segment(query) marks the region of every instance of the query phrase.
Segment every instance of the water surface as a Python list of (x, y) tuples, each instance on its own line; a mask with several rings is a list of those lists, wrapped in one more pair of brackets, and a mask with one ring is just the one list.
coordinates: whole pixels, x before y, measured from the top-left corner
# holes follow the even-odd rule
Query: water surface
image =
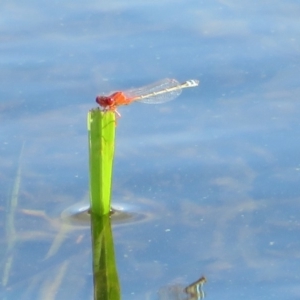
[[(133, 222), (124, 226), (113, 224), (115, 249), (123, 299), (160, 299), (158, 292), (173, 286), (186, 286), (204, 274), (208, 281), (203, 287), (207, 299), (297, 299), (300, 294), (298, 286), (299, 174), (300, 169), (299, 148), (299, 75), (300, 68), (299, 19), (300, 5), (295, 1), (256, 2), (214, 1), (209, 3), (192, 1), (113, 2), (75, 1), (62, 3), (30, 1), (23, 3), (5, 0), (1, 5), (0, 38), (1, 89), (0, 94), (0, 161), (1, 295), (2, 299), (92, 299), (93, 293), (90, 232), (89, 226), (66, 224), (61, 217), (62, 212), (77, 203), (88, 204), (88, 171), (86, 113), (94, 104), (96, 94), (145, 85), (169, 76), (179, 80), (200, 79), (201, 87), (184, 91), (176, 101), (154, 106), (137, 104), (119, 109), (123, 117), (118, 121), (114, 179), (113, 202), (133, 206), (137, 212), (147, 216), (143, 222)], [(18, 198), (12, 198), (13, 187), (19, 185)]]

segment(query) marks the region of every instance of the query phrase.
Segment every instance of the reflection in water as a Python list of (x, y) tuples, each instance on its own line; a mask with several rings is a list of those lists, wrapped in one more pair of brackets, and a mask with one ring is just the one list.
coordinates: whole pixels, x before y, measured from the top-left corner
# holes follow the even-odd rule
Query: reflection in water
[(111, 220), (109, 215), (99, 216), (91, 214), (91, 222), (93, 261), (94, 289), (94, 300), (121, 300), (121, 294), (119, 281), (115, 258), (113, 238), (111, 226)]
[(205, 295), (205, 294), (202, 288), (204, 283), (206, 283), (206, 279), (203, 275), (201, 278), (189, 285), (185, 287), (183, 285), (179, 284), (175, 284), (170, 286), (164, 287), (159, 290), (159, 300), (197, 300), (204, 299)]
[(190, 297), (189, 299), (194, 300), (203, 299), (204, 297), (204, 293), (202, 289), (203, 284), (206, 283), (206, 278), (203, 276), (195, 282), (186, 287), (184, 290)]

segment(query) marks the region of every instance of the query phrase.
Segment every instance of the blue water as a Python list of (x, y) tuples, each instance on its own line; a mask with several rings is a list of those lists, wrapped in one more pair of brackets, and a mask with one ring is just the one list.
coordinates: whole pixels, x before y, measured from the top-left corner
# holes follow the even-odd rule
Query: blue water
[[(228, 1), (164, 1), (132, 2), (125, 1), (103, 2), (89, 1), (55, 1), (3, 1), (0, 5), (0, 191), (1, 268), (0, 273), (2, 299), (92, 299), (93, 292), (90, 233), (89, 226), (75, 225), (66, 228), (60, 214), (76, 203), (88, 203), (88, 166), (86, 113), (95, 106), (95, 95), (142, 86), (167, 77), (181, 80), (200, 79), (200, 87), (184, 90), (180, 98), (162, 105), (135, 104), (120, 108), (122, 118), (118, 120), (114, 179), (113, 201), (147, 216), (144, 221), (123, 225), (113, 225), (115, 250), (123, 299), (164, 299), (156, 293), (171, 286), (188, 285), (204, 274), (208, 281), (203, 287), (207, 299), (298, 299), (300, 295), (299, 282), (299, 212), (300, 147), (297, 139), (300, 134), (299, 118), (300, 66), (300, 4), (296, 1), (250, 2)], [(7, 201), (10, 197), (19, 165), (21, 168), (21, 182), (17, 208), (14, 217), (16, 240), (12, 241), (6, 237), (8, 208)]]

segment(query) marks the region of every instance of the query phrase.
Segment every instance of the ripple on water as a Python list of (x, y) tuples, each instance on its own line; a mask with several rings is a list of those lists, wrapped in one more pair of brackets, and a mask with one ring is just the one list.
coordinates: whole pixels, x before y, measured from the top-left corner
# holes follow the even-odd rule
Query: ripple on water
[[(154, 213), (146, 209), (142, 213), (141, 209), (143, 208), (134, 205), (124, 204), (117, 203), (113, 205), (111, 216), (112, 225), (115, 226), (127, 225), (130, 224), (143, 222), (148, 221), (154, 219)], [(85, 203), (78, 203), (73, 205), (62, 212), (61, 217), (62, 221), (71, 224), (75, 226), (90, 226), (90, 214), (89, 210), (90, 208), (89, 204)]]

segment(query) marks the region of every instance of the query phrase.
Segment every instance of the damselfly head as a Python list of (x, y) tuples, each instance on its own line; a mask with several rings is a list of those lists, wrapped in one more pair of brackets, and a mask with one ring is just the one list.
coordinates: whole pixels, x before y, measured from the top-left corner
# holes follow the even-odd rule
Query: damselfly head
[(106, 96), (97, 96), (96, 99), (96, 101), (101, 107), (106, 108), (107, 108), (113, 105), (114, 104), (114, 100), (110, 97)]

